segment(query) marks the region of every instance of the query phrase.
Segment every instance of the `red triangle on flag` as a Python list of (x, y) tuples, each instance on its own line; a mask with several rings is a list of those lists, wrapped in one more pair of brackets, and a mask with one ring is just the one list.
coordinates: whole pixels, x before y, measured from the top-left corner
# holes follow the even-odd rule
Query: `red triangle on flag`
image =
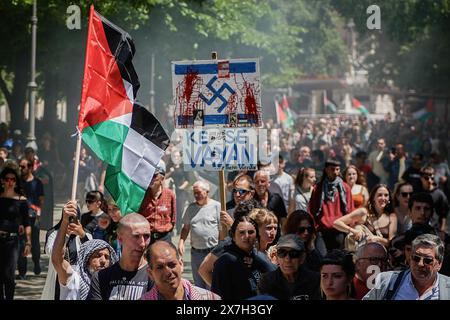
[(286, 95), (283, 95), (281, 102), (281, 107), (284, 109), (288, 109), (289, 107), (289, 103), (287, 98)]
[(110, 49), (108, 35), (105, 31), (103, 18), (95, 11), (92, 5), (91, 6), (86, 53), (81, 101), (78, 126), (81, 133), (84, 128), (95, 125), (99, 123), (131, 112), (133, 108), (133, 103), (129, 98), (124, 83), (115, 55)]

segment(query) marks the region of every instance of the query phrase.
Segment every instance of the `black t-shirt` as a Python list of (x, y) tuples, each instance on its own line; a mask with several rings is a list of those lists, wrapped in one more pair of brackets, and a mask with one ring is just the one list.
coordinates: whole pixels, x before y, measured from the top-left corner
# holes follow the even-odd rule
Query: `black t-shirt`
[(19, 225), (23, 225), (25, 227), (29, 226), (28, 205), (26, 200), (20, 200), (12, 198), (0, 197), (0, 230), (3, 231), (13, 233), (18, 233)]
[[(282, 218), (288, 217), (287, 216), (287, 211), (284, 202), (282, 198), (279, 194), (275, 193), (273, 193), (269, 191), (268, 200), (266, 208), (274, 213), (277, 217), (280, 222), (281, 217)], [(255, 194), (254, 198), (258, 201), (260, 202), (261, 200), (257, 194)]]
[(147, 269), (147, 265), (142, 266), (141, 268), (135, 271), (126, 271), (121, 268), (118, 262), (108, 268), (101, 270), (93, 274), (91, 281), (90, 290), (86, 300), (139, 300), (144, 293), (150, 290), (154, 283), (148, 278)]
[(33, 180), (24, 182), (23, 185), (26, 197), (30, 203), (35, 205), (39, 205), (39, 197), (44, 196), (43, 184), (42, 184), (41, 180), (35, 177), (34, 176)]

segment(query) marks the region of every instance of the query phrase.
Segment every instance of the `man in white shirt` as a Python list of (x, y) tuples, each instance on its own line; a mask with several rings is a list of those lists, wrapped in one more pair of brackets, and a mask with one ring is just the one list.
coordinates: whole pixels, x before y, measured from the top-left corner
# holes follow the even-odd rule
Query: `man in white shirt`
[(294, 181), (292, 177), (284, 171), (286, 164), (286, 163), (282, 156), (280, 154), (279, 158), (278, 169), (277, 173), (274, 178), (273, 181), (275, 183), (281, 188), (282, 193), (283, 201), (286, 207), (286, 210), (289, 206), (289, 202), (291, 197), (292, 197), (294, 190)]
[(389, 175), (387, 171), (384, 169), (383, 164), (382, 162), (383, 158), (387, 156), (386, 144), (384, 138), (379, 138), (377, 141), (377, 149), (373, 151), (369, 154), (368, 160), (374, 174), (380, 179), (379, 183), (387, 184)]
[(195, 201), (188, 206), (183, 217), (183, 227), (181, 231), (180, 239), (178, 245), (178, 250), (181, 257), (185, 254), (185, 241), (190, 231), (191, 233), (191, 264), (194, 283), (196, 286), (204, 289), (210, 288), (198, 274), (198, 269), (203, 260), (206, 256), (218, 243), (219, 238), (221, 206), (219, 202), (209, 198), (209, 185), (203, 181), (196, 181), (193, 186), (193, 190)]

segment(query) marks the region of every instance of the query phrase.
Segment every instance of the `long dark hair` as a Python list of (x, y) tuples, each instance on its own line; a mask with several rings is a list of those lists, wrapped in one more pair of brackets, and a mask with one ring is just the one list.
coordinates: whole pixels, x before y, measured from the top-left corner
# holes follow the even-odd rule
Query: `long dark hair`
[(400, 194), (401, 187), (408, 186), (408, 185), (412, 187), (412, 185), (408, 182), (403, 182), (396, 185), (393, 197), (393, 205), (394, 207), (398, 207), (399, 206), (399, 202), (398, 199), (397, 199)]
[(343, 270), (349, 279), (353, 279), (355, 272), (355, 265), (353, 261), (353, 255), (349, 252), (345, 250), (334, 249), (328, 252), (321, 262), (320, 269), (325, 265), (337, 265), (341, 266)]
[(303, 182), (305, 177), (308, 173), (309, 172), (314, 172), (315, 174), (315, 170), (314, 168), (306, 167), (302, 167), (302, 168), (298, 170), (295, 181), (295, 186), (302, 187)]
[(313, 233), (316, 233), (314, 222), (310, 214), (307, 212), (303, 210), (296, 210), (291, 213), (288, 216), (283, 228), (284, 234), (296, 234), (300, 225), (301, 221), (306, 220), (309, 222), (313, 229)]
[(377, 211), (376, 213), (375, 204), (375, 196), (377, 191), (381, 188), (385, 188), (388, 192), (389, 196), (389, 200), (388, 203), (384, 209), (384, 213), (389, 214), (394, 212), (393, 203), (393, 199), (392, 194), (390, 190), (387, 185), (383, 184), (376, 184), (372, 189), (369, 195), (369, 199), (367, 203), (366, 207), (369, 213), (378, 217), (379, 217)]
[[(15, 192), (21, 196), (24, 196), (25, 194), (22, 188), (20, 177), (17, 171), (13, 168), (9, 167), (5, 167), (1, 172), (0, 175), (0, 179), (2, 180), (6, 178), (6, 175), (11, 174), (15, 175), (16, 183), (14, 190)], [(3, 184), (1, 184), (0, 187), (0, 193), (3, 193), (5, 190)]]
[(95, 191), (91, 191), (86, 194), (85, 199), (91, 201), (99, 201), (101, 202), (100, 207), (101, 210), (106, 213), (108, 212), (108, 205), (106, 200), (104, 197), (103, 193), (97, 190), (93, 190)]

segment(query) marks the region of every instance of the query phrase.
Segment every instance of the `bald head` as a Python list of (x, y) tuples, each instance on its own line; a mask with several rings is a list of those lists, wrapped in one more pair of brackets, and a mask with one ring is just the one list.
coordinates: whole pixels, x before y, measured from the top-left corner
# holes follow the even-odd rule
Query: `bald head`
[(117, 229), (117, 233), (121, 233), (125, 229), (130, 229), (133, 227), (131, 226), (140, 225), (146, 225), (150, 227), (149, 223), (145, 217), (140, 214), (136, 213), (131, 213), (126, 215), (122, 218), (119, 221)]
[(145, 255), (146, 260), (150, 267), (152, 267), (152, 258), (153, 256), (157, 256), (164, 255), (162, 256), (170, 255), (175, 255), (177, 260), (180, 260), (179, 252), (178, 251), (174, 244), (170, 242), (162, 241), (156, 241), (147, 248)]

